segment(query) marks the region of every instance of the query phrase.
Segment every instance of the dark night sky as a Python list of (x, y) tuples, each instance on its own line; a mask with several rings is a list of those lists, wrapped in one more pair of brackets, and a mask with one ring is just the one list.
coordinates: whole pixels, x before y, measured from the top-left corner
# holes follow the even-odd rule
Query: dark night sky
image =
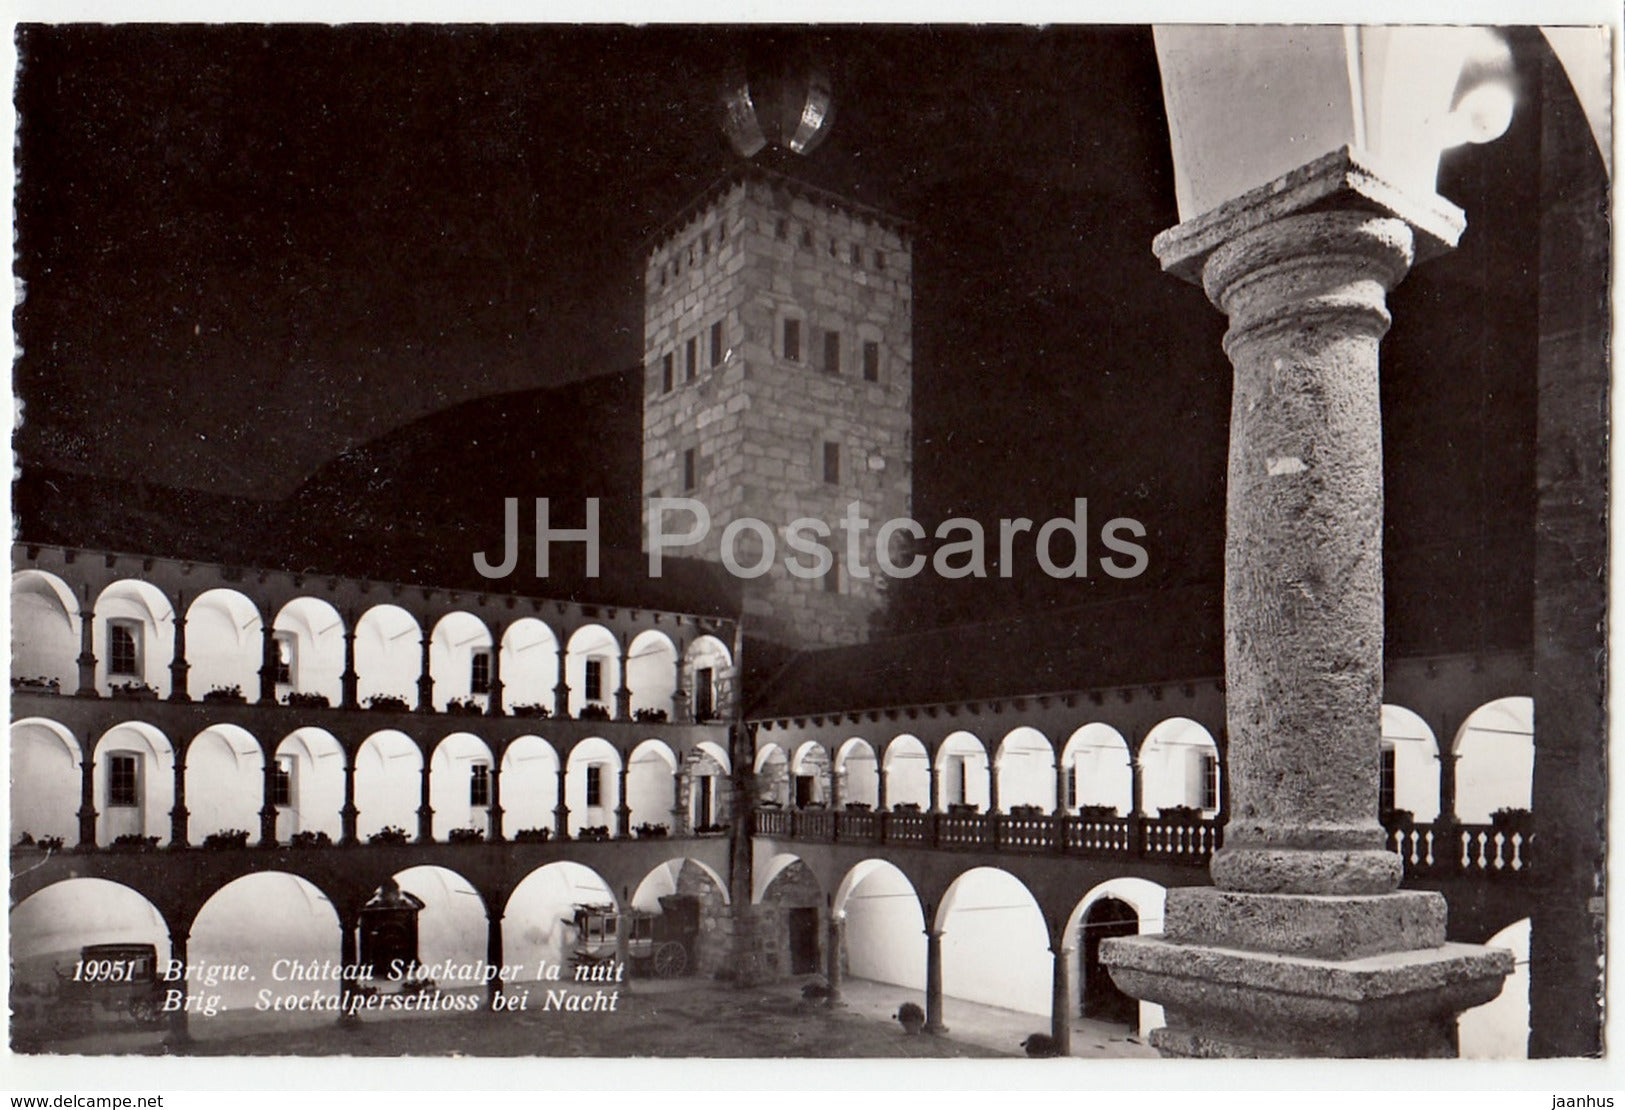
[[(838, 111), (830, 140), (797, 167), (809, 179), (904, 216), (915, 223), (916, 502), (920, 517), (1052, 515), (1083, 495), (1098, 509), (1147, 524), (1157, 581), (1214, 580), (1220, 561), (1229, 372), (1219, 344), (1224, 321), (1196, 289), (1160, 274), (1149, 241), (1177, 219), (1157, 69), (1149, 29), (828, 29), (813, 35), (720, 28), (128, 27), (25, 28), (20, 34), (18, 245), (27, 298), (18, 315), (22, 461), (248, 496), (283, 498), (336, 454), (459, 401), (625, 369), (641, 359), (641, 241), (736, 159), (720, 133), (717, 88), (725, 67), (750, 52), (816, 51), (832, 74)], [(1531, 528), (1538, 115), (1526, 102), (1505, 139), (1448, 159), (1439, 188), (1470, 212), (1461, 249), (1418, 270), (1392, 297), (1396, 324), (1384, 352), (1391, 552), (1428, 549), (1446, 560)]]
[[(714, 89), (725, 66), (758, 42), (724, 30), (231, 28), (29, 29), (22, 37), (20, 242), (28, 294), (19, 382), (34, 424), (23, 443), (34, 456), (106, 469), (139, 457), (154, 481), (281, 496), (328, 456), (404, 420), (469, 397), (621, 369), (641, 359), (639, 241), (735, 159), (719, 130)], [(953, 284), (919, 294), (922, 346), (965, 296), (996, 288), (1020, 290), (1019, 311), (1078, 313), (1104, 324), (1124, 302), (1131, 275), (1092, 265), (1127, 224), (1134, 271), (1156, 274), (1145, 242), (1174, 212), (1148, 31), (1117, 33), (838, 32), (818, 38), (839, 90), (834, 136), (804, 166), (809, 175), (921, 222), (923, 272)], [(967, 356), (1009, 364), (1046, 360), (1067, 337), (1050, 328), (1016, 345), (1002, 322), (996, 335), (954, 337)], [(1102, 103), (1079, 111), (1079, 79)]]

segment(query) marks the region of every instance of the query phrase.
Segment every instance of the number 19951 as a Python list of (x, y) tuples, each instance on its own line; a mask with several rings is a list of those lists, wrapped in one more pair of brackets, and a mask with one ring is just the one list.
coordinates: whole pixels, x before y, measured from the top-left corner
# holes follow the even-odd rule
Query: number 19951
[(100, 982), (115, 983), (132, 981), (141, 967), (141, 961), (126, 959), (100, 959), (82, 960), (76, 961), (73, 974), (73, 982)]

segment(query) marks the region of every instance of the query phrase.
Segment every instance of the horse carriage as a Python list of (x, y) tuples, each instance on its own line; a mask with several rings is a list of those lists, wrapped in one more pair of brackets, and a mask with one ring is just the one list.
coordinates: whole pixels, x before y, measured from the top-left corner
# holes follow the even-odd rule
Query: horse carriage
[(55, 998), (59, 1013), (67, 1024), (90, 1024), (103, 1019), (121, 1021), (127, 1018), (140, 1025), (155, 1025), (163, 1020), (164, 983), (159, 976), (157, 950), (153, 944), (120, 944), (85, 945), (71, 968), (55, 968)]
[[(691, 953), (698, 933), (698, 899), (690, 895), (669, 895), (661, 898), (662, 912), (656, 913), (634, 909), (625, 916), (627, 975), (665, 979), (681, 977), (688, 971)], [(618, 934), (621, 914), (614, 906), (601, 904), (577, 904), (571, 917), (562, 920), (575, 931), (570, 950), (573, 968), (609, 969), (618, 959)]]

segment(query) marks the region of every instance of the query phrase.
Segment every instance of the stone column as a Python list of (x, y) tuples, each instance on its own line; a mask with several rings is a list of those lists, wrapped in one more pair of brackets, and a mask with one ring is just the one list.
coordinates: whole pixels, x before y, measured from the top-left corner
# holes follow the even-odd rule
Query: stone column
[(688, 831), (684, 798), (684, 780), (688, 773), (686, 762), (680, 764), (672, 776), (673, 799), (670, 812), (672, 820), (671, 831), (672, 836), (685, 836)]
[[(1460, 756), (1455, 751), (1441, 751), (1437, 758), (1440, 765), (1439, 810), (1437, 821), (1438, 826), (1453, 826), (1459, 824), (1457, 813), (1457, 768)], [(1443, 738), (1440, 743), (1449, 743), (1451, 738)]]
[[(173, 979), (162, 979), (165, 994), (171, 991), (179, 992), (181, 1004), (170, 1011), (168, 1017), (168, 1031), (165, 1042), (172, 1045), (186, 1045), (192, 1041), (189, 1029), (189, 1014), (186, 1004), (189, 988), (185, 974)], [(174, 929), (170, 939), (170, 960), (184, 968), (188, 959), (189, 928), (181, 926)]]
[(557, 782), (555, 814), (555, 840), (560, 841), (565, 841), (569, 839), (568, 830), (568, 820), (570, 811), (567, 805), (566, 784), (566, 770), (562, 761), (556, 773)]
[(567, 649), (561, 645), (557, 650), (557, 680), (554, 690), (554, 717), (560, 719), (567, 719), (569, 715), (569, 700), (570, 688), (567, 682)]
[(188, 847), (189, 827), (189, 812), (186, 806), (185, 771), (185, 761), (183, 753), (177, 752), (173, 765), (173, 790), (174, 802), (171, 812), (171, 824), (170, 849)]
[(1051, 949), (1053, 955), (1051, 1037), (1054, 1042), (1056, 1055), (1066, 1057), (1071, 1056), (1071, 1029), (1070, 1022), (1072, 1007), (1070, 966), (1075, 949), (1065, 947), (1061, 942), (1056, 942)]
[(416, 711), (422, 713), (434, 713), (434, 680), (431, 667), (432, 633), (424, 633), (420, 640), (420, 674), (417, 680), (417, 689), (418, 693)]
[(505, 715), (503, 698), (504, 692), (501, 663), (502, 653), (501, 647), (502, 627), (493, 628), (493, 644), (491, 650), (491, 665), (487, 712), (487, 716), (500, 717)]
[(420, 773), (420, 805), (417, 810), (418, 822), (417, 843), (429, 843), (433, 841), (433, 827), (432, 823), (433, 811), (431, 801), (431, 759), (424, 755)]
[[(350, 968), (358, 964), (357, 932), (359, 923), (357, 913), (339, 909), (341, 929), (341, 968)], [(353, 1028), (361, 1024), (359, 1012), (352, 1008), (352, 1000), (356, 997), (355, 980), (346, 974), (340, 980), (340, 1012), (337, 1023), (342, 1027)]]
[(341, 821), (341, 844), (352, 845), (358, 843), (357, 828), (358, 811), (355, 800), (355, 760), (356, 752), (347, 750), (344, 754), (344, 803), (340, 811)]
[(844, 913), (836, 913), (831, 902), (828, 918), (826, 945), (826, 978), (829, 993), (826, 997), (826, 1005), (832, 1008), (844, 1005), (841, 994), (842, 980), (842, 962), (844, 951)]
[(79, 850), (93, 850), (97, 844), (97, 819), (98, 813), (95, 806), (94, 759), (91, 751), (82, 749), (80, 758), (81, 778), (81, 804), (77, 814), (79, 821)]
[(262, 659), (258, 674), (259, 681), (258, 704), (265, 705), (277, 705), (276, 680), (279, 659), (275, 637), (274, 624), (264, 623), (262, 627)]
[(840, 779), (840, 772), (837, 764), (840, 749), (836, 749), (830, 760), (830, 783), (829, 806), (831, 813), (831, 836), (833, 840), (840, 840), (840, 817), (842, 802)]
[(619, 685), (615, 692), (615, 716), (618, 721), (628, 721), (632, 720), (631, 701), (631, 693), (628, 682), (629, 656), (629, 645), (622, 639), (618, 660), (619, 672)]
[(674, 690), (672, 697), (672, 719), (674, 723), (692, 723), (691, 705), (692, 700), (686, 687), (686, 671), (684, 646), (679, 642), (676, 652)]
[[(949, 1032), (943, 1018), (942, 953), (941, 945), (942, 931), (928, 925), (926, 930), (927, 942), (926, 983), (926, 1020), (923, 1028), (928, 1033), (940, 1035)], [(936, 907), (929, 907), (930, 912), (934, 914)]]
[(1052, 813), (1057, 816), (1064, 816), (1068, 814), (1067, 797), (1067, 769), (1061, 756), (1057, 755), (1053, 765), (1054, 777), (1055, 801)]
[[(501, 969), (502, 963), (503, 939), (502, 917), (493, 909), (489, 910), (487, 949), (486, 962), (493, 967)], [(491, 978), (487, 984), (487, 1009), (494, 1008), (497, 998), (503, 993), (503, 985), (500, 974)]]
[(888, 772), (884, 764), (884, 760), (880, 759), (877, 763), (877, 801), (876, 808), (877, 812), (884, 812), (889, 808), (888, 801)]
[(168, 700), (175, 702), (191, 702), (188, 686), (188, 676), (190, 668), (187, 655), (185, 600), (183, 595), (178, 595), (174, 615), (174, 625), (172, 635), (172, 659), (170, 665), (172, 691)]
[(1462, 218), (1442, 197), (1413, 202), (1345, 148), (1159, 236), (1155, 248), (1165, 268), (1195, 278), (1231, 321), (1223, 344), (1234, 368), (1225, 555), (1226, 698), (1232, 809), (1224, 846), (1210, 863), (1214, 887), (1169, 890), (1163, 936), (1108, 939), (1102, 957), (1125, 992), (1164, 1005), (1168, 1023), (1152, 1040), (1166, 1054), (1192, 1056), (1454, 1056), (1456, 1014), (1495, 997), (1512, 968), (1511, 953), (1445, 942), (1445, 901), (1436, 892), (1396, 891), (1402, 868), (1376, 819), (1383, 625), (1381, 561), (1382, 470), (1377, 344), (1389, 325), (1385, 294), (1407, 273), (1418, 244), (1437, 252), (1454, 244)]
[(490, 772), (489, 826), (488, 837), (491, 842), (500, 842), (505, 840), (503, 826), (504, 811), (501, 802), (501, 788), (500, 757), (494, 756)]
[(76, 692), (77, 697), (98, 697), (95, 674), (98, 661), (94, 651), (94, 611), (87, 606), (80, 610), (81, 651), (76, 660), (79, 674), (79, 687)]
[(999, 768), (996, 761), (989, 763), (989, 815), (1000, 813), (1000, 795)]
[(263, 848), (273, 848), (277, 846), (277, 810), (273, 802), (274, 797), (276, 766), (275, 756), (262, 753), (263, 766), (262, 785), (262, 806), (260, 812), (260, 831), (259, 846)]
[(928, 766), (928, 812), (933, 813), (938, 812), (940, 807), (940, 792), (939, 788), (940, 776), (934, 756)]
[(617, 838), (626, 839), (631, 838), (631, 828), (630, 823), (631, 809), (628, 802), (628, 784), (629, 770), (624, 757), (618, 771), (617, 789), (618, 793), (616, 812)]
[(356, 657), (355, 650), (356, 632), (353, 621), (347, 621), (343, 635), (345, 648), (344, 661), (344, 670), (341, 675), (341, 706), (349, 710), (359, 708), (358, 688), (359, 676), (356, 667)]

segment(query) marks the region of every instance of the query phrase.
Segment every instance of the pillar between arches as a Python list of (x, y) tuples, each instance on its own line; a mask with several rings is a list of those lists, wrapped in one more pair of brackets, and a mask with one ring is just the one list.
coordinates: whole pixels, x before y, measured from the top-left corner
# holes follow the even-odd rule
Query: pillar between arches
[(1347, 146), (1158, 237), (1156, 248), (1165, 268), (1200, 281), (1230, 321), (1224, 347), (1234, 367), (1225, 561), (1227, 768), (1233, 802), (1224, 845), (1209, 865), (1214, 887), (1169, 890), (1162, 935), (1107, 939), (1101, 957), (1123, 991), (1164, 1006), (1168, 1024), (1151, 1038), (1164, 1054), (1184, 1056), (1451, 1056), (1458, 1013), (1496, 997), (1512, 968), (1510, 952), (1445, 942), (1445, 899), (1434, 892), (1397, 891), (1401, 861), (1388, 851), (1376, 811), (1383, 626), (1381, 560), (1382, 467), (1377, 343), (1389, 325), (1386, 294), (1407, 272), (1419, 243), (1437, 252), (1455, 245), (1462, 215), (1440, 197), (1411, 198)]
[(188, 847), (189, 825), (189, 812), (186, 806), (185, 773), (185, 759), (183, 753), (177, 753), (173, 769), (173, 792), (174, 802), (171, 812), (171, 822), (170, 849), (183, 848)]
[(174, 617), (174, 625), (172, 637), (172, 656), (170, 667), (172, 689), (168, 699), (173, 702), (190, 702), (188, 679), (190, 667), (187, 657), (186, 627), (187, 623), (184, 607), (184, 595), (180, 595), (177, 599)]
[[(949, 1030), (943, 1019), (942, 930), (929, 926), (925, 931), (927, 939), (926, 982), (926, 1019), (923, 1027), (925, 1032), (936, 1035), (946, 1034)], [(935, 914), (936, 907), (927, 907), (930, 916)]]
[(95, 698), (100, 696), (96, 686), (95, 672), (98, 662), (94, 649), (94, 611), (87, 606), (80, 609), (81, 650), (75, 661), (78, 668), (79, 685), (75, 696)]
[(1070, 968), (1076, 950), (1058, 942), (1051, 945), (1053, 959), (1052, 976), (1052, 996), (1051, 1035), (1056, 1056), (1066, 1057), (1071, 1055), (1071, 1024), (1072, 994)]

